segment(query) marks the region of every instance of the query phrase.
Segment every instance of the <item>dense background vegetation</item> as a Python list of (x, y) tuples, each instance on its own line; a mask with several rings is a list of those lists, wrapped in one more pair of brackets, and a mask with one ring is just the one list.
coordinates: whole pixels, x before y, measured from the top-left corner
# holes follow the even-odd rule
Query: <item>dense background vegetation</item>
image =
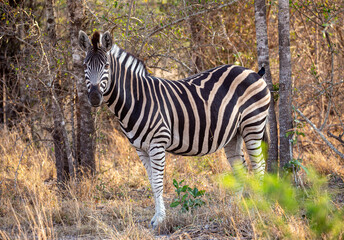
[[(201, 238), (257, 237), (324, 238), (343, 237), (343, 230), (337, 229), (343, 216), (343, 195), (344, 159), (340, 156), (344, 151), (344, 78), (344, 6), (342, 1), (310, 0), (290, 1), (290, 43), (292, 66), (292, 86), (293, 126), (290, 130), (293, 146), (293, 159), (288, 166), (294, 180), (292, 190), (279, 183), (290, 192), (279, 192), (282, 197), (299, 199), (297, 202), (287, 203), (272, 197), (268, 189), (278, 192), (280, 188), (270, 178), (271, 185), (262, 190), (263, 194), (250, 186), (247, 197), (240, 200), (233, 198), (228, 188), (225, 174), (230, 169), (222, 152), (201, 158), (167, 157), (166, 176), (164, 185), (166, 206), (175, 199), (172, 179), (185, 180), (185, 184), (205, 190), (205, 206), (190, 212), (181, 212), (176, 208), (169, 208), (166, 223), (156, 233), (146, 227), (153, 212), (153, 202), (146, 173), (135, 152), (116, 129), (116, 121), (106, 108), (89, 109), (91, 124), (95, 131), (91, 137), (95, 160), (91, 176), (78, 173), (78, 181), (58, 187), (57, 179), (62, 180), (67, 172), (71, 173), (68, 160), (76, 159), (76, 165), (83, 165), (82, 146), (80, 136), (84, 126), (80, 119), (83, 113), (80, 109), (82, 86), (77, 80), (82, 73), (73, 60), (75, 31), (80, 28), (90, 35), (96, 30), (110, 31), (116, 44), (143, 60), (149, 72), (158, 76), (176, 80), (215, 66), (234, 63), (258, 71), (256, 43), (254, 1), (107, 1), (45, 1), (0, 1), (0, 121), (1, 125), (0, 160), (0, 238), (40, 239), (107, 238), (146, 238), (163, 237)], [(279, 101), (278, 1), (267, 1), (267, 31), (276, 115)], [(249, 198), (269, 208), (262, 209), (250, 203)], [(78, 16), (73, 16), (74, 4), (79, 5)], [(318, 177), (309, 169), (313, 167), (324, 177)], [(59, 166), (59, 156), (67, 162)], [(72, 154), (64, 156), (67, 146)], [(327, 209), (322, 214), (316, 209)], [(87, 167), (78, 172), (88, 172)]]

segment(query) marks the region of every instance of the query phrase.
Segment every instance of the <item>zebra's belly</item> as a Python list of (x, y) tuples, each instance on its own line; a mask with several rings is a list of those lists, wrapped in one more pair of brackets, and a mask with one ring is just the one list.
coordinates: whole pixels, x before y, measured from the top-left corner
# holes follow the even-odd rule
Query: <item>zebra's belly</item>
[(214, 151), (213, 151), (205, 152), (207, 151), (201, 152), (197, 152), (193, 151), (187, 152), (182, 152), (182, 153), (175, 151), (171, 151), (167, 149), (166, 148), (166, 152), (168, 152), (175, 155), (188, 156), (202, 156), (216, 152), (216, 151), (221, 149), (224, 147), (222, 146), (218, 148)]
[(185, 156), (202, 156), (204, 155), (213, 153), (220, 149), (224, 147), (225, 145), (230, 139), (226, 139), (222, 144), (218, 144), (218, 141), (213, 141), (215, 140), (211, 138), (205, 139), (201, 139), (197, 136), (196, 136), (192, 139), (188, 139), (188, 138), (181, 140), (180, 139), (178, 144), (178, 137), (177, 139), (175, 135), (171, 145), (166, 148), (166, 151), (173, 154)]

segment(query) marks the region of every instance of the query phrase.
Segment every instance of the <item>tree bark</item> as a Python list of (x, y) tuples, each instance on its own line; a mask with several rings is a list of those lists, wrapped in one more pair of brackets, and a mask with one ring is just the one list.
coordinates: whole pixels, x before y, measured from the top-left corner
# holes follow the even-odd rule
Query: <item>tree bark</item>
[(268, 122), (269, 122), (270, 139), (268, 155), (267, 166), (267, 171), (271, 172), (278, 167), (278, 138), (277, 123), (275, 109), (275, 104), (272, 91), (273, 91), (273, 85), (269, 61), (269, 51), (268, 42), (266, 12), (266, 7), (265, 0), (255, 0), (255, 19), (256, 37), (257, 45), (258, 65), (258, 69), (265, 68), (265, 73), (264, 78), (267, 83), (269, 89), (271, 93), (271, 100), (270, 105)]
[(54, 8), (54, 0), (47, 0), (46, 3), (46, 14), (47, 28), (47, 32), (50, 43), (49, 49), (51, 49), (51, 47), (55, 47), (57, 42), (56, 37), (56, 28)]
[[(202, 52), (201, 45), (204, 40), (203, 41), (202, 28), (203, 28), (201, 22), (200, 22), (202, 18), (201, 16), (194, 16), (189, 19), (189, 25), (191, 33), (192, 46), (193, 46), (191, 50), (192, 52), (192, 58), (191, 56), (193, 74), (199, 73), (200, 72), (204, 70), (204, 63), (200, 55), (201, 50)], [(197, 11), (196, 7), (194, 7), (190, 9), (190, 11), (186, 14), (190, 15), (195, 12)], [(197, 4), (200, 2), (197, 0), (191, 0), (193, 1), (188, 1), (188, 4)]]
[(193, 45), (192, 54), (193, 69), (193, 73), (195, 74), (202, 71), (204, 69), (203, 64), (204, 66), (202, 59), (199, 55), (198, 52), (201, 51), (200, 45), (202, 41), (202, 37), (201, 32), (202, 26), (199, 22), (200, 19), (197, 17), (192, 17), (194, 18), (190, 18), (189, 22), (191, 33), (191, 37)]
[(3, 76), (2, 81), (2, 109), (3, 119), (4, 129), (6, 133), (7, 131), (7, 125), (8, 127), (7, 118), (7, 103), (6, 82), (6, 78), (5, 69), (2, 69)]
[(49, 79), (51, 87), (52, 110), (54, 122), (54, 127), (52, 131), (52, 134), (55, 152), (55, 163), (57, 175), (57, 182), (63, 184), (60, 186), (64, 186), (63, 183), (67, 183), (69, 179), (74, 177), (74, 159), (72, 159), (71, 151), (69, 143), (62, 109), (59, 103), (58, 99), (58, 95), (55, 90), (55, 89), (59, 88), (58, 84), (56, 87), (55, 75), (56, 63), (54, 59), (54, 49), (57, 43), (56, 36), (56, 29), (54, 9), (54, 4), (53, 0), (47, 0), (46, 3), (46, 8), (47, 34), (49, 41), (49, 47), (48, 45), (49, 53)]
[(84, 1), (80, 0), (68, 0), (67, 2), (69, 14), (69, 28), (71, 43), (71, 49), (73, 60), (73, 71), (77, 89), (77, 101), (76, 105), (77, 113), (77, 147), (76, 152), (78, 163), (78, 172), (89, 174), (93, 174), (95, 170), (95, 150), (94, 141), (95, 133), (94, 120), (92, 116), (92, 109), (88, 102), (86, 86), (84, 79), (84, 75), (82, 57), (82, 53), (78, 45), (78, 32), (82, 29), (84, 20)]
[(279, 111), (280, 141), (280, 170), (283, 175), (283, 168), (291, 159), (291, 134), (287, 135), (288, 131), (292, 130), (293, 122), (292, 117), (291, 86), (291, 63), (290, 42), (289, 19), (289, 0), (279, 0), (278, 5), (279, 9), (278, 16), (278, 24), (279, 46), (279, 104)]

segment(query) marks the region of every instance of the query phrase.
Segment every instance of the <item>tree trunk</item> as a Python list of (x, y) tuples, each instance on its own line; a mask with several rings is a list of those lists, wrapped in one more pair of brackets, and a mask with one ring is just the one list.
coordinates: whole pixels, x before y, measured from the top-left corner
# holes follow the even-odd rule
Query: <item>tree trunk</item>
[(57, 182), (62, 184), (67, 182), (70, 178), (68, 160), (65, 148), (65, 143), (63, 137), (61, 120), (60, 115), (56, 112), (58, 111), (56, 107), (56, 105), (53, 99), (52, 104), (52, 108), (54, 120), (54, 128), (52, 132), (52, 135), (54, 144), (55, 158), (55, 162), (57, 177)]
[[(189, 19), (189, 25), (191, 33), (192, 47), (191, 49), (192, 53), (191, 59), (192, 61), (192, 66), (193, 74), (199, 73), (200, 72), (204, 70), (204, 63), (201, 56), (200, 55), (201, 50), (202, 52), (201, 45), (203, 41), (202, 26), (200, 22), (202, 18), (201, 16), (194, 16)], [(192, 7), (188, 13), (189, 15), (193, 13), (197, 10), (196, 7)], [(188, 1), (188, 4), (197, 4), (200, 2), (197, 0), (191, 0), (193, 1)]]
[(78, 44), (78, 32), (82, 29), (84, 20), (84, 2), (80, 0), (68, 0), (67, 2), (69, 13), (69, 28), (71, 43), (71, 48), (73, 60), (73, 71), (77, 89), (77, 101), (76, 105), (77, 113), (77, 147), (76, 152), (78, 163), (78, 172), (89, 174), (93, 174), (95, 170), (95, 154), (94, 139), (95, 135), (94, 120), (92, 116), (92, 109), (88, 102), (86, 86), (84, 76), (82, 57), (82, 53)]
[(272, 91), (273, 89), (273, 85), (269, 61), (269, 54), (268, 39), (267, 30), (266, 13), (266, 9), (265, 0), (255, 0), (255, 19), (256, 37), (257, 45), (258, 65), (258, 69), (261, 69), (261, 67), (265, 67), (265, 73), (264, 78), (267, 83), (269, 89), (271, 93), (271, 98), (268, 121), (270, 126), (270, 139), (268, 155), (267, 166), (267, 170), (270, 172), (277, 169), (278, 165), (278, 140), (277, 123), (275, 109), (275, 104)]
[(292, 130), (293, 122), (292, 117), (291, 86), (291, 64), (290, 43), (289, 20), (289, 0), (279, 0), (278, 5), (279, 8), (278, 17), (279, 49), (279, 96), (280, 94), (279, 103), (279, 115), (280, 137), (280, 169), (283, 174), (283, 168), (291, 159), (291, 154), (292, 148), (290, 140), (292, 135), (287, 136), (288, 131)]
[(195, 74), (202, 71), (204, 69), (203, 65), (204, 65), (201, 57), (200, 57), (198, 52), (202, 51), (199, 45), (201, 44), (202, 38), (201, 32), (202, 26), (199, 22), (199, 18), (198, 17), (194, 17), (189, 20), (189, 22), (191, 33), (191, 37), (193, 45), (192, 52), (193, 72)]
[(7, 132), (7, 125), (8, 127), (7, 118), (7, 104), (6, 81), (6, 77), (5, 70), (3, 67), (2, 76), (3, 74), (2, 83), (2, 111), (3, 117), (2, 115), (4, 127), (5, 132)]
[(48, 45), (49, 53), (49, 80), (51, 83), (52, 110), (54, 122), (54, 127), (52, 131), (52, 135), (54, 144), (55, 154), (55, 162), (57, 175), (57, 179), (58, 183), (67, 183), (70, 177), (74, 178), (74, 161), (72, 158), (67, 133), (65, 128), (65, 124), (62, 107), (59, 105), (58, 96), (56, 93), (55, 89), (59, 88), (55, 81), (55, 75), (56, 63), (54, 57), (54, 49), (56, 46), (57, 42), (56, 38), (55, 17), (53, 6), (54, 6), (53, 0), (46, 1), (46, 6), (47, 34), (49, 41), (49, 47)]

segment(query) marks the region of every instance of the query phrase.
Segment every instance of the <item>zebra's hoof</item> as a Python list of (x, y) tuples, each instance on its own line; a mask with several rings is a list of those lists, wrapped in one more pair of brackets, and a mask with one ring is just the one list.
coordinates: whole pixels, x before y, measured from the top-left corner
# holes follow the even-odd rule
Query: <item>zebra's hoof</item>
[(151, 220), (151, 227), (154, 229), (156, 229), (160, 223), (162, 223), (165, 217), (164, 215), (160, 214), (155, 214), (153, 218)]

